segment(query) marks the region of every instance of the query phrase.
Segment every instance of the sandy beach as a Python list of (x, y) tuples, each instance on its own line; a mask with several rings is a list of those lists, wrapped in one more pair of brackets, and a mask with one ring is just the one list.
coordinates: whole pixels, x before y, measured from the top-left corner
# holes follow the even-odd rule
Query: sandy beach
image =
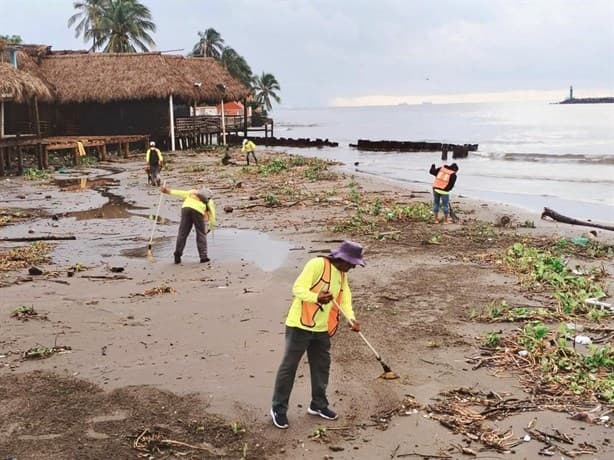
[[(162, 177), (170, 188), (191, 189), (205, 184), (215, 193), (219, 225), (209, 237), (211, 263), (199, 263), (192, 232), (181, 264), (175, 265), (172, 257), (182, 200), (164, 196), (153, 242), (153, 262), (145, 257), (160, 191), (148, 185), (140, 158), (83, 166), (34, 181), (13, 177), (0, 179), (0, 239), (0, 458), (31, 459), (173, 458), (294, 459), (495, 458), (533, 459), (545, 455), (605, 459), (614, 457), (610, 421), (614, 398), (607, 388), (614, 358), (594, 372), (606, 382), (599, 387), (548, 380), (535, 372), (556, 341), (531, 346), (505, 340), (538, 319), (555, 334), (560, 323), (572, 322), (599, 347), (611, 344), (613, 327), (610, 313), (561, 312), (561, 298), (543, 279), (534, 285), (509, 260), (513, 246), (561, 250), (568, 267), (603, 288), (602, 302), (613, 302), (614, 232), (554, 222), (508, 207), (454, 197), (453, 207), (460, 220), (450, 225), (433, 224), (430, 213), (431, 192), (341, 171), (337, 164), (271, 152), (259, 152), (261, 167), (245, 167), (242, 153), (232, 150), (234, 163), (223, 167), (219, 150), (171, 153)], [(285, 315), (290, 304), (292, 283), (307, 260), (336, 248), (345, 238), (364, 244), (366, 265), (349, 272), (356, 313), (365, 335), (400, 379), (381, 380), (382, 366), (358, 335), (343, 327), (333, 339), (329, 400), (341, 417), (332, 423), (307, 414), (311, 382), (306, 359), (299, 368), (289, 411), (290, 429), (282, 431), (272, 425), (269, 414), (274, 377), (283, 352)], [(32, 252), (47, 259), (21, 261), (10, 251), (29, 242), (4, 242), (6, 238), (73, 235), (76, 239), (47, 241)], [(574, 341), (575, 332), (567, 347), (589, 355), (589, 348)], [(16, 308), (30, 306), (38, 315), (15, 315)], [(43, 270), (41, 275), (28, 274), (32, 264)]]

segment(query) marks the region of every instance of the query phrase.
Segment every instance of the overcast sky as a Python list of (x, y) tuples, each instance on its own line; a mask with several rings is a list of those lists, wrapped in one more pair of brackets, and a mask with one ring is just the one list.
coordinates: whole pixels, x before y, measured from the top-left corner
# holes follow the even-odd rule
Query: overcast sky
[[(176, 50), (176, 54), (187, 54), (198, 40), (197, 32), (212, 27), (219, 31), (227, 44), (245, 57), (255, 73), (273, 73), (281, 84), (282, 107), (383, 104), (501, 100), (562, 100), (567, 94), (569, 85), (573, 85), (575, 97), (614, 95), (614, 0), (141, 0), (151, 11), (157, 30), (153, 35), (157, 51)], [(86, 49), (87, 45), (67, 27), (67, 20), (75, 12), (72, 0), (0, 0), (0, 35), (20, 35), (25, 43), (48, 44), (54, 49)]]

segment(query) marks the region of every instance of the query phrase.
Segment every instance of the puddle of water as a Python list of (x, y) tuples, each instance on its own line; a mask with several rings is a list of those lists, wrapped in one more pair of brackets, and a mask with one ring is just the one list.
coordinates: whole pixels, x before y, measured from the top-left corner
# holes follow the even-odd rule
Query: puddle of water
[[(265, 233), (252, 230), (226, 228), (216, 230), (208, 235), (208, 254), (213, 263), (217, 260), (238, 261), (242, 260), (253, 263), (264, 271), (272, 271), (282, 266), (286, 259), (292, 245), (288, 242), (277, 239)], [(168, 237), (161, 241), (154, 241), (152, 252), (156, 260), (165, 260), (172, 261), (176, 241), (176, 237)], [(198, 254), (195, 241), (195, 234), (193, 230), (188, 238), (184, 251), (183, 262), (190, 263), (198, 261)], [(141, 247), (122, 251), (122, 255), (129, 257), (145, 257), (147, 250), (147, 242)], [(176, 225), (172, 227), (176, 232)]]
[(57, 178), (52, 182), (59, 187), (61, 191), (76, 191), (88, 189), (106, 188), (120, 185), (120, 180), (106, 177), (89, 178), (86, 176), (75, 178)]
[(78, 220), (95, 219), (108, 219), (129, 218), (134, 215), (128, 211), (130, 210), (147, 209), (146, 207), (136, 206), (129, 203), (125, 202), (124, 197), (119, 195), (114, 194), (105, 189), (99, 190), (102, 196), (109, 200), (104, 205), (99, 208), (80, 211), (69, 212), (64, 215), (67, 217), (74, 217)]

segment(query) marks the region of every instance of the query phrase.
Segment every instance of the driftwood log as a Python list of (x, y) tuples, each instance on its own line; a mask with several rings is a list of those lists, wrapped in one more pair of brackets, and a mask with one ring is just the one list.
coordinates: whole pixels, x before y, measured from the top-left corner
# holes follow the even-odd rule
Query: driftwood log
[(0, 241), (13, 242), (32, 242), (36, 241), (57, 240), (76, 240), (75, 235), (61, 236), (47, 235), (49, 236), (27, 237), (3, 238)]
[(577, 219), (568, 217), (560, 214), (553, 210), (547, 207), (545, 207), (541, 215), (542, 220), (543, 218), (548, 217), (556, 221), (573, 225), (587, 226), (597, 228), (614, 231), (614, 226), (611, 226), (582, 221)]

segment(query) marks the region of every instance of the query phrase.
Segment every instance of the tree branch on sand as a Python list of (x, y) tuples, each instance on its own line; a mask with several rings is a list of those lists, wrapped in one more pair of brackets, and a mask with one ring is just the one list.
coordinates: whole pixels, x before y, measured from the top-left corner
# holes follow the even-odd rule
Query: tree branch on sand
[(541, 219), (548, 217), (556, 221), (573, 225), (577, 225), (586, 226), (603, 229), (607, 230), (614, 231), (614, 226), (611, 226), (582, 221), (562, 215), (551, 209), (547, 207), (545, 207), (541, 215)]

